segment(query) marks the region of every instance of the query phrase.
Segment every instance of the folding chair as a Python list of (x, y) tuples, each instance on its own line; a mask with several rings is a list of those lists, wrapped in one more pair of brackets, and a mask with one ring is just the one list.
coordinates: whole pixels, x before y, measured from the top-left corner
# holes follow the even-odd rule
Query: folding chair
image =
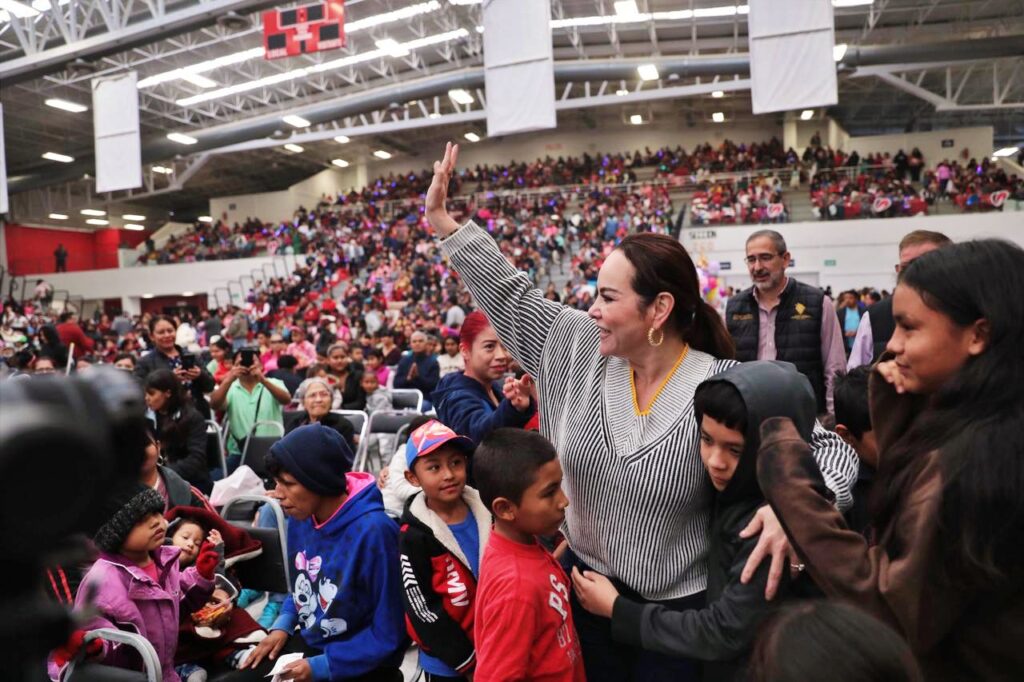
[[(246, 588), (277, 593), (290, 593), (292, 588), (289, 556), (287, 549), (287, 532), (284, 513), (276, 499), (255, 495), (242, 495), (229, 500), (221, 511), (221, 516), (230, 523), (244, 530), (262, 543), (263, 551), (255, 557), (235, 563), (233, 567), (241, 584)], [(260, 528), (254, 524), (252, 516), (254, 503), (258, 505), (264, 503), (270, 505), (275, 518), (276, 528)], [(235, 506), (245, 510), (242, 515), (230, 513)]]
[(411, 410), (418, 413), (422, 412), (423, 398), (422, 392), (418, 389), (394, 389), (391, 391), (392, 397), (392, 405), (395, 410)]
[(369, 416), (364, 410), (332, 410), (333, 413), (343, 416), (353, 425), (357, 439), (357, 448), (361, 445), (367, 434), (369, 422)]
[(224, 440), (219, 426), (216, 421), (211, 419), (206, 421), (207, 427), (206, 435), (207, 435), (206, 449), (207, 455), (207, 467), (212, 471), (219, 469), (221, 473), (220, 478), (227, 474), (226, 455), (226, 450)]
[[(354, 468), (355, 471), (371, 471), (367, 468), (369, 457), (369, 443), (370, 437), (376, 434), (384, 434), (397, 436), (403, 427), (407, 427), (415, 419), (421, 415), (417, 412), (396, 410), (376, 412), (370, 416), (366, 437), (361, 443)], [(378, 470), (384, 466), (384, 456), (378, 454)]]
[[(271, 446), (285, 435), (284, 425), (276, 421), (262, 420), (254, 423), (242, 451), (241, 463), (249, 466), (260, 478), (266, 478), (265, 456), (269, 451)], [(271, 426), (280, 432), (277, 436), (258, 436), (254, 434), (260, 426)]]
[(138, 651), (144, 667), (143, 672), (73, 660), (69, 665), (63, 679), (68, 682), (162, 682), (162, 671), (159, 659), (153, 646), (149, 641), (137, 634), (116, 629), (103, 628), (86, 632), (85, 643), (98, 638), (132, 647)]

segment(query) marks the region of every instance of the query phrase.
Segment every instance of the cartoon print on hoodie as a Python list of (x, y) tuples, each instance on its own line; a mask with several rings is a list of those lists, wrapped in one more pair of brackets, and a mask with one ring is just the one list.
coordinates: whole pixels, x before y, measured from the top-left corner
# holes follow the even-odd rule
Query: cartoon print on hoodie
[[(317, 611), (326, 616), (338, 592), (338, 587), (328, 577), (320, 575), (322, 560), (318, 555), (307, 559), (305, 552), (299, 551), (295, 558), (295, 567), (299, 572), (296, 578), (293, 595), (300, 620), (304, 628), (311, 628), (317, 623)], [(339, 635), (347, 631), (347, 622), (341, 618), (325, 618), (319, 623), (325, 637)]]

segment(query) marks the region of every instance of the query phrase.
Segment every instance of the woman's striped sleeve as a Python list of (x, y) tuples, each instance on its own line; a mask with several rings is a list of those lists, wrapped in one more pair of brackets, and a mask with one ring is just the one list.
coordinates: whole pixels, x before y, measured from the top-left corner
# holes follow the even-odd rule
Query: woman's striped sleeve
[(515, 269), (506, 259), (490, 235), (471, 221), (442, 241), (442, 248), (496, 331), (499, 338), (510, 353), (526, 371), (536, 378), (540, 374), (542, 350), (555, 319), (563, 309), (562, 305), (544, 298), (540, 290), (534, 287), (526, 274)]

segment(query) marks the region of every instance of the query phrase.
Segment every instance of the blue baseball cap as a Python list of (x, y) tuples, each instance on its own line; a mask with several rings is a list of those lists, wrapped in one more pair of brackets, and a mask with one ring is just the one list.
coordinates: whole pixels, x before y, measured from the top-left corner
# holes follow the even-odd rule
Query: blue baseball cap
[(435, 420), (430, 420), (412, 432), (406, 444), (406, 458), (408, 467), (412, 470), (415, 459), (429, 454), (445, 444), (451, 444), (457, 447), (467, 454), (471, 454), (475, 447), (473, 441), (467, 437), (459, 435), (439, 421)]

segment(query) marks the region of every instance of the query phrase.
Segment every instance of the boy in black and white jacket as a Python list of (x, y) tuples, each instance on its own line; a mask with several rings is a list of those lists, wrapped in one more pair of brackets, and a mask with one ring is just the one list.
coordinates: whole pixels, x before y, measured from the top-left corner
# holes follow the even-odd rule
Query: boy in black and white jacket
[(408, 469), (405, 475), (410, 483), (423, 489), (409, 500), (404, 510), (399, 544), (403, 585), (403, 601), (408, 632), (420, 646), (420, 664), (429, 680), (461, 679), (473, 670), (476, 662), (473, 629), (476, 586), (480, 563), (490, 534), (491, 516), (476, 490), (466, 486), (468, 456), (473, 450), (473, 441), (456, 433), (436, 420), (432, 420), (413, 431), (406, 446)]

